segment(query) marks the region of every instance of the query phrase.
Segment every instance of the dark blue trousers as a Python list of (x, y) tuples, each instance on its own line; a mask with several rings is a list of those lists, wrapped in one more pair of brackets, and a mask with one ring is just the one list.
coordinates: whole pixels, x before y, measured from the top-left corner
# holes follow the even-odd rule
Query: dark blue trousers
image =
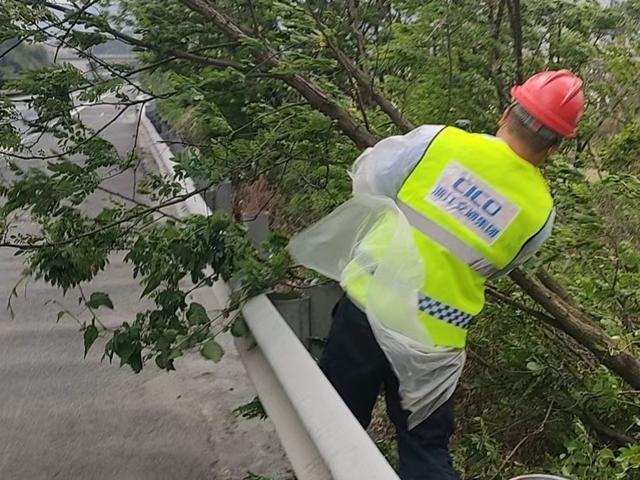
[(371, 420), (372, 411), (382, 387), (385, 393), (387, 412), (396, 429), (400, 461), (400, 477), (404, 480), (454, 480), (458, 478), (453, 469), (448, 444), (454, 429), (453, 402), (451, 398), (419, 425), (410, 430), (406, 427), (409, 412), (402, 409), (398, 389), (398, 380), (383, 352), (377, 343), (365, 314), (347, 297), (343, 297), (334, 309), (334, 319), (328, 341), (319, 364), (325, 374), (362, 426), (366, 428)]

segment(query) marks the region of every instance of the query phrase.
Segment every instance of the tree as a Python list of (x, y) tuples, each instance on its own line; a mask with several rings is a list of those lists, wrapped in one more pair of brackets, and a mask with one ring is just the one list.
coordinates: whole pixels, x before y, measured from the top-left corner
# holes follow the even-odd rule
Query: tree
[[(588, 83), (589, 111), (578, 135), (547, 168), (559, 209), (559, 223), (553, 241), (526, 273), (519, 270), (490, 290), (495, 302), (479, 322), (471, 349), (478, 381), (496, 378), (505, 399), (483, 408), (470, 393), (465, 408), (481, 417), (509, 421), (507, 402), (523, 394), (521, 410), (531, 406), (530, 418), (513, 431), (531, 428), (514, 440), (483, 423), (467, 422), (459, 450), (470, 461), (467, 474), (499, 477), (514, 459), (534, 465), (545, 461), (541, 452), (524, 453), (521, 445), (544, 433), (554, 453), (563, 450), (562, 439), (577, 421), (572, 441), (592, 445), (593, 457), (581, 457), (568, 445), (562, 465), (577, 476), (585, 464), (602, 466), (603, 478), (638, 475), (637, 443), (610, 454), (601, 446), (636, 443), (639, 400), (630, 393), (640, 389), (639, 325), (637, 319), (638, 250), (636, 201), (640, 187), (632, 159), (637, 152), (638, 98), (633, 87), (637, 84), (640, 6), (636, 0), (605, 8), (595, 1), (489, 0), (478, 2), (311, 0), (285, 2), (186, 0), (120, 1), (120, 9), (104, 10), (109, 1), (86, 0), (69, 5), (51, 2), (7, 0), (0, 8), (0, 40), (41, 41), (48, 38), (95, 62), (111, 74), (106, 78), (87, 79), (67, 65), (27, 72), (9, 85), (32, 97), (39, 118), (30, 128), (54, 132), (61, 148), (58, 154), (22, 153), (11, 103), (3, 103), (0, 143), (17, 176), (2, 187), (2, 246), (18, 249), (34, 274), (65, 290), (88, 282), (107, 265), (110, 252), (123, 250), (156, 306), (111, 332), (102, 332), (97, 316), (85, 326), (85, 346), (90, 347), (97, 334), (110, 334), (106, 354), (138, 370), (152, 357), (161, 368), (173, 369), (173, 360), (187, 348), (199, 347), (208, 357), (217, 358), (214, 335), (233, 326), (232, 317), (209, 319), (198, 304), (186, 302), (186, 292), (221, 278), (241, 277), (244, 287), (228, 310), (237, 307), (241, 299), (276, 284), (288, 283), (293, 273), (278, 237), (259, 256), (234, 220), (220, 215), (159, 223), (154, 215), (165, 205), (183, 201), (172, 178), (149, 177), (142, 186), (153, 204), (105, 209), (95, 217), (83, 213), (82, 204), (107, 176), (136, 166), (136, 155), (123, 158), (95, 132), (85, 130), (71, 114), (75, 101), (93, 101), (106, 92), (118, 93), (123, 110), (154, 100), (189, 148), (179, 159), (179, 176), (190, 176), (206, 189), (226, 177), (242, 186), (264, 177), (274, 192), (267, 200), (277, 209), (281, 232), (287, 234), (328, 212), (350, 194), (344, 170), (361, 149), (374, 145), (381, 137), (410, 130), (413, 125), (472, 118), (477, 129), (489, 131), (508, 99), (506, 87), (539, 69), (565, 67), (579, 72)], [(91, 48), (115, 39), (135, 48), (143, 64), (138, 68), (112, 65), (95, 56)], [(11, 230), (12, 217), (27, 211), (41, 230), (27, 237)], [(93, 307), (108, 306), (107, 295), (84, 300)], [(42, 160), (42, 169), (24, 170), (24, 160)], [(480, 382), (479, 392), (491, 399), (495, 391)], [(504, 450), (507, 464), (497, 457)]]

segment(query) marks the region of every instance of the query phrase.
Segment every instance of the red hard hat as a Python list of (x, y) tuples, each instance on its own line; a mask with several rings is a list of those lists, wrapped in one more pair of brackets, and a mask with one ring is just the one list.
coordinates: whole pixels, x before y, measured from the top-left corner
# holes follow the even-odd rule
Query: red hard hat
[(563, 137), (574, 137), (576, 133), (576, 127), (584, 111), (584, 96), (582, 90), (582, 80), (568, 70), (538, 72), (528, 79), (521, 85), (515, 86), (511, 89), (511, 94), (514, 100), (528, 113), (542, 124)]

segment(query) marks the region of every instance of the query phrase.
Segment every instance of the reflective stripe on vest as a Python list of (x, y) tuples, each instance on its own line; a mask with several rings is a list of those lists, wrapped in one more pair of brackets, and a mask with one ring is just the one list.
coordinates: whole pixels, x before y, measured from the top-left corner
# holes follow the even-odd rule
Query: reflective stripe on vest
[(420, 295), (418, 302), (418, 306), (419, 310), (430, 316), (434, 317), (458, 327), (466, 329), (469, 327), (473, 319), (472, 315), (466, 313), (444, 304), (425, 295)]
[(407, 219), (409, 223), (416, 229), (445, 248), (466, 264), (472, 269), (484, 277), (488, 278), (499, 270), (490, 263), (480, 252), (464, 242), (444, 228), (421, 214), (405, 203), (398, 199), (396, 203)]
[[(417, 318), (425, 332), (423, 341), (427, 344), (455, 348), (463, 348), (466, 342), (467, 330), (471, 324), (473, 316), (438, 301), (421, 293), (418, 298)], [(348, 296), (362, 311), (366, 312), (366, 301), (369, 284), (373, 278), (373, 274), (368, 267), (361, 265), (355, 259), (345, 267), (344, 276), (348, 281), (343, 284)], [(415, 341), (419, 339), (412, 337)]]
[[(467, 329), (473, 320), (473, 316), (469, 314), (438, 301), (421, 293), (418, 298), (418, 310), (426, 314), (461, 328)], [(370, 281), (376, 270), (370, 263), (366, 265), (361, 264), (358, 259), (354, 259), (346, 268), (355, 273), (360, 278), (351, 277), (351, 283), (360, 283), (359, 288), (366, 288), (366, 283)], [(361, 309), (365, 310), (363, 299), (359, 298), (363, 295), (349, 296)], [(368, 255), (360, 253), (360, 260)]]

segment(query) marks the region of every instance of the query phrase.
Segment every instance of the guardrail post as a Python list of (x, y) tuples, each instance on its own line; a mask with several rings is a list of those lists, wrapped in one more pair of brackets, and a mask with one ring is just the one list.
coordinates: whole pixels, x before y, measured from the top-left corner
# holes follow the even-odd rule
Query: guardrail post
[(298, 339), (309, 349), (311, 336), (310, 331), (310, 312), (311, 314), (310, 299), (308, 296), (300, 296), (282, 295), (274, 293), (267, 296), (282, 316)]
[(242, 222), (247, 226), (247, 234), (252, 243), (257, 247), (265, 241), (269, 235), (270, 213), (265, 211), (261, 211), (259, 212), (247, 212), (242, 214)]
[(215, 191), (215, 195), (214, 202), (216, 210), (221, 211), (229, 215), (233, 215), (233, 201), (234, 195), (233, 186), (231, 182), (226, 180), (217, 185)]
[(330, 328), (333, 320), (332, 315), (333, 308), (343, 294), (343, 292), (339, 284), (332, 282), (320, 285), (316, 285), (306, 290), (306, 293), (309, 297), (309, 336), (307, 340), (307, 345), (310, 352), (314, 357), (318, 358), (322, 350), (320, 347), (324, 340), (328, 337)]

